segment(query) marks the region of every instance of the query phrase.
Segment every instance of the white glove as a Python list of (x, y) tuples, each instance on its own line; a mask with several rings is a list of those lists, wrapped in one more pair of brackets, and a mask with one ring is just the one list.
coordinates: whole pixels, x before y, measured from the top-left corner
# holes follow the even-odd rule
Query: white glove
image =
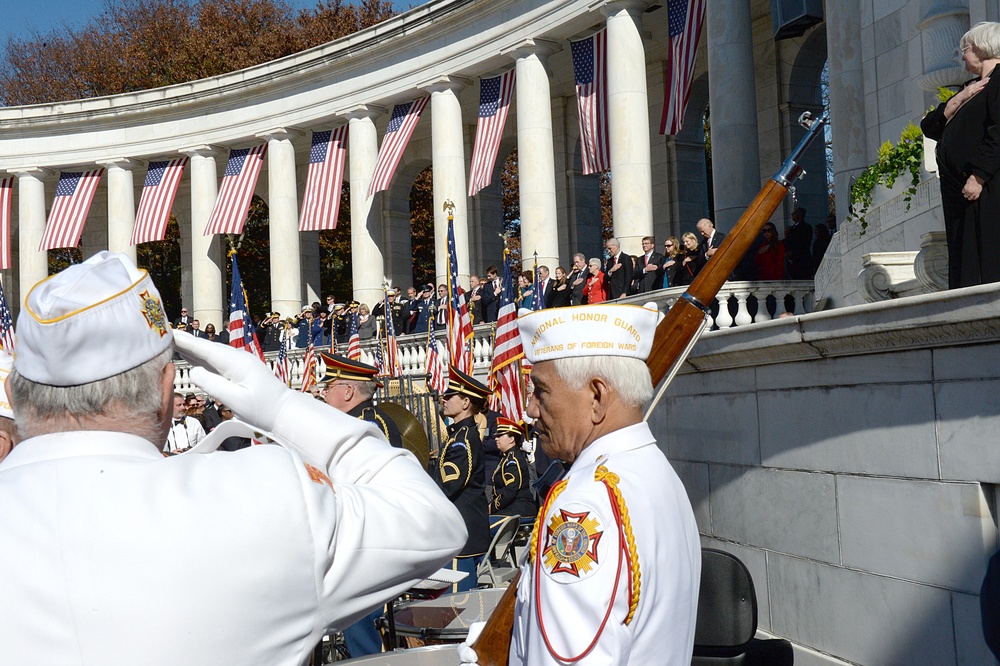
[(478, 664), (478, 656), (472, 646), (478, 638), (487, 622), (475, 622), (470, 625), (468, 636), (465, 641), (458, 646), (457, 653), (461, 664)]

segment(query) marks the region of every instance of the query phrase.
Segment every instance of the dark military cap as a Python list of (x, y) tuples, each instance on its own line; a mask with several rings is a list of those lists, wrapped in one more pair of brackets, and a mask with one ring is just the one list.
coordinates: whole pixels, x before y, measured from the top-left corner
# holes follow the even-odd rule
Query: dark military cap
[(520, 436), (522, 440), (526, 438), (526, 425), (522, 422), (516, 422), (508, 418), (501, 416), (497, 417), (497, 434), (506, 433)]
[(444, 393), (445, 395), (458, 394), (465, 395), (475, 400), (485, 401), (491, 392), (484, 384), (457, 369), (454, 365), (449, 365), (449, 374), (447, 387)]
[(383, 385), (375, 378), (379, 371), (374, 367), (359, 361), (352, 360), (346, 357), (338, 355), (329, 355), (325, 353), (320, 353), (326, 366), (326, 370), (321, 382), (325, 383), (338, 379), (357, 381), (374, 381), (378, 387)]

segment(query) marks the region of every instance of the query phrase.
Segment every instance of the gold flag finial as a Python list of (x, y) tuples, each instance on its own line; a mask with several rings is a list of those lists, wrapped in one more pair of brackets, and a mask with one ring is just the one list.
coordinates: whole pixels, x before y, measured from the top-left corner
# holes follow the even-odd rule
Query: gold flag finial
[(454, 209), (455, 209), (455, 205), (452, 200), (449, 199), (444, 202), (443, 206), (443, 210), (448, 212), (449, 218), (453, 217)]

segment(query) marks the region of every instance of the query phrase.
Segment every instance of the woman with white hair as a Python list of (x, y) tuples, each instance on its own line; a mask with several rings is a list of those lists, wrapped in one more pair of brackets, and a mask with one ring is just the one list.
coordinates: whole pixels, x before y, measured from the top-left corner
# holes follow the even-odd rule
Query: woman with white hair
[(992, 180), (1000, 169), (1000, 75), (995, 81), (991, 77), (1000, 61), (1000, 23), (984, 22), (976, 25), (961, 38), (959, 48), (966, 70), (975, 76), (962, 90), (927, 114), (921, 124), (922, 133), (938, 142), (936, 152), (949, 256), (949, 288), (955, 288), (1000, 281), (1000, 198), (1000, 186)]

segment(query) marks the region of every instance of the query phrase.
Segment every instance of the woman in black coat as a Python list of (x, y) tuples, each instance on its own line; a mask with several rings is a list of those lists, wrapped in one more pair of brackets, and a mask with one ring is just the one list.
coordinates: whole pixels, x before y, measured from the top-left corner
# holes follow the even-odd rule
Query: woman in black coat
[(494, 498), (490, 505), (490, 514), (501, 516), (518, 515), (524, 517), (534, 517), (538, 509), (536, 500), (530, 485), (528, 460), (521, 447), (525, 433), (524, 426), (502, 416), (497, 418), (497, 426), (496, 443), (502, 454), (501, 460), (493, 474)]
[(921, 124), (922, 133), (938, 142), (936, 152), (949, 256), (949, 288), (955, 288), (1000, 281), (1000, 181), (993, 181), (1000, 168), (1000, 75), (995, 79), (990, 78), (1000, 61), (1000, 23), (979, 23), (961, 38), (960, 47), (966, 70), (977, 76), (958, 93), (926, 115)]
[(675, 281), (672, 286), (689, 285), (704, 266), (707, 260), (701, 251), (698, 239), (692, 232), (687, 232), (682, 235), (682, 242), (684, 246), (682, 252), (678, 257), (681, 265), (676, 274)]

